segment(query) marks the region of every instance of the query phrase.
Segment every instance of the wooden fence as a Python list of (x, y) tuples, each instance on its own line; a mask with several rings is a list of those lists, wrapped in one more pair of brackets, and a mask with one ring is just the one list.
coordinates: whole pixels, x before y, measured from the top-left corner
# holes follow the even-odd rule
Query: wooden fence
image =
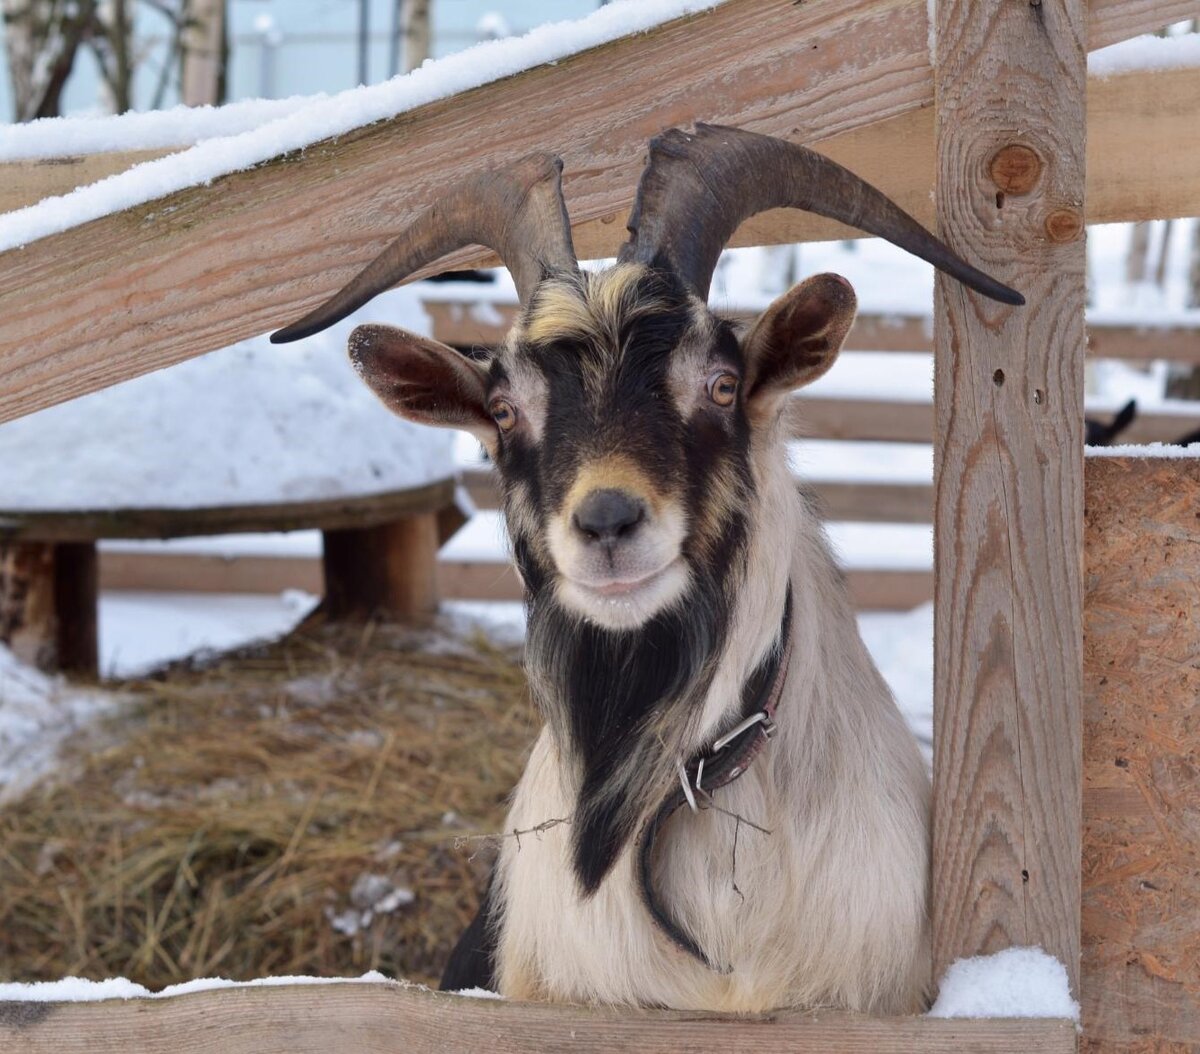
[[(1161, 500), (1139, 507), (1148, 469), (1132, 463), (1108, 515), (1135, 520), (1127, 561), (1084, 565), (1083, 363), (1084, 222), (1199, 214), (1194, 70), (1139, 72), (1088, 83), (1085, 51), (1200, 13), (1196, 0), (939, 1), (931, 16), (922, 0), (731, 0), (722, 6), (376, 125), (0, 257), (0, 420), (15, 416), (264, 331), (315, 304), (391, 239), (438, 186), (535, 149), (558, 148), (568, 161), (567, 196), (583, 255), (609, 256), (618, 242), (648, 135), (665, 126), (706, 118), (827, 146), (924, 217), (933, 185), (938, 229), (958, 251), (1027, 294), (1027, 308), (1001, 308), (939, 279), (933, 318), (938, 391), (934, 408), (936, 577), (933, 923), (935, 965), (1014, 944), (1039, 945), (1062, 960), (1085, 1008), (1083, 1045), (1090, 1050), (1185, 1049), (1200, 1043), (1200, 982), (1196, 977), (1195, 765), (1176, 745), (1195, 719), (1196, 464), (1153, 466)], [(1072, 1050), (1078, 1042), (1071, 1023), (849, 1018), (818, 1013), (721, 1022), (690, 1014), (609, 1012), (545, 1006), (453, 1004), (426, 993), (349, 995), (279, 989), (218, 992), (173, 1003), (20, 1006), (3, 1017), (5, 1050), (223, 1049), (534, 1050), (729, 1050)], [(1122, 566), (1121, 580), (1100, 603), (1124, 602), (1117, 629), (1085, 662), (1083, 588)], [(1152, 709), (1156, 735), (1107, 737), (1113, 726), (1103, 691), (1090, 740), (1083, 739), (1085, 693), (1123, 675), (1131, 729)], [(816, 220), (766, 215), (739, 232), (744, 245), (839, 235)], [(1003, 178), (1006, 151), (1034, 160), (1020, 186)], [(1176, 573), (1142, 579), (1145, 550)], [(487, 259), (469, 250), (441, 262), (440, 270)]]

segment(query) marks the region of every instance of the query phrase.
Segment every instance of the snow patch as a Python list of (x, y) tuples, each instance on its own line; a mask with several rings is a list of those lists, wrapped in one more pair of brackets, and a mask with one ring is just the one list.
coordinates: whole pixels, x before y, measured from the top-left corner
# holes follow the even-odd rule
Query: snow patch
[(478, 987), (463, 989), (455, 991), (449, 994), (470, 998), (485, 999), (502, 1000), (504, 997), (498, 993)]
[(0, 643), (0, 802), (10, 800), (55, 766), (60, 745), (72, 732), (112, 709), (120, 699), (108, 693), (70, 687), (63, 679), (49, 676), (19, 661), (8, 648)]
[(270, 977), (241, 982), (220, 978), (201, 978), (173, 985), (156, 992), (123, 978), (117, 978), (95, 981), (72, 977), (46, 982), (0, 984), (0, 1001), (45, 1002), (89, 1002), (114, 999), (149, 998), (168, 998), (216, 989), (362, 983), (381, 983), (407, 986), (407, 982), (393, 981), (377, 971), (370, 971), (358, 977), (324, 978), (301, 976)]
[(982, 1018), (1039, 1017), (1079, 1019), (1080, 1005), (1072, 998), (1066, 969), (1061, 962), (1037, 947), (1016, 947), (991, 955), (957, 960), (949, 967), (940, 983), (938, 997), (927, 1016), (943, 1018)]
[(1134, 71), (1150, 71), (1200, 67), (1200, 33), (1187, 33), (1182, 35), (1164, 37), (1145, 35), (1126, 40), (1092, 52), (1088, 57), (1088, 72), (1103, 79)]
[[(1085, 447), (1085, 456), (1098, 458), (1107, 457), (1126, 457), (1180, 459), (1193, 459), (1200, 458), (1200, 443), (1185, 447), (1160, 443), (1132, 444), (1103, 447)], [(1200, 411), (1196, 417), (1200, 422)]]
[[(362, 87), (312, 101), (263, 124), (207, 139), (183, 152), (138, 165), (125, 172), (0, 217), (0, 250), (17, 247), (94, 219), (142, 204), (192, 186), (207, 185), (217, 178), (467, 90), (654, 27), (669, 20), (718, 6), (721, 0), (617, 0), (578, 20), (544, 24), (522, 36), (484, 42), (378, 85)], [(55, 135), (48, 121), (46, 135)]]

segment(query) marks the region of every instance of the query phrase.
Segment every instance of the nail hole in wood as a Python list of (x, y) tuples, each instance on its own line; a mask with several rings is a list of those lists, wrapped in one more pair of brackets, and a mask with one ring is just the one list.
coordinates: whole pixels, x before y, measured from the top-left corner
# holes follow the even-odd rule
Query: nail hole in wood
[(997, 209), (1002, 209), (1004, 205), (1005, 195), (1003, 191), (997, 191), (995, 198), (995, 202)]
[(1022, 883), (1028, 883), (1029, 879), (1029, 874), (1028, 870), (1021, 870)]
[(997, 387), (1001, 387), (1005, 381), (1005, 375), (1002, 369), (996, 369), (992, 378), (994, 383)]
[(1040, 405), (1045, 401), (1045, 392), (1041, 389), (1035, 389), (1034, 394), (1034, 400), (1035, 404)]

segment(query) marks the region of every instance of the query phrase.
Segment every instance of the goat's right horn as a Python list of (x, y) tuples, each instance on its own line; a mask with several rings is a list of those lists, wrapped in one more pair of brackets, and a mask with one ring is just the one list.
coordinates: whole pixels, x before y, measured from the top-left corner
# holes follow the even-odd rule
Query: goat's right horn
[(306, 337), (336, 323), (380, 293), (392, 287), (430, 263), (465, 246), (477, 244), (494, 250), (511, 272), (522, 304), (527, 302), (539, 283), (549, 275), (579, 272), (561, 187), (562, 160), (545, 152), (529, 156), (503, 169), (482, 173), (451, 190), (428, 207), (405, 232), (332, 298), (298, 321), (270, 335), (272, 343), (283, 343)]
[(619, 259), (670, 267), (700, 299), (706, 299), (718, 257), (738, 226), (747, 218), (769, 209), (787, 207), (811, 211), (885, 239), (919, 257), (981, 294), (1010, 305), (1024, 304), (1024, 297), (966, 262), (877, 189), (848, 170), (812, 150), (783, 140), (739, 129), (698, 123), (694, 134), (671, 128), (651, 141), (649, 162), (644, 170), (629, 223), (630, 239), (621, 249)]

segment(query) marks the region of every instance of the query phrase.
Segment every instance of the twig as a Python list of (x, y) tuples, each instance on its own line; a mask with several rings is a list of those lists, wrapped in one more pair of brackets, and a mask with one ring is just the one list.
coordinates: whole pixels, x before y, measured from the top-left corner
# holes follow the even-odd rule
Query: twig
[[(519, 851), (521, 847), (520, 836), (532, 834), (539, 836), (546, 831), (563, 824), (568, 824), (572, 821), (569, 817), (548, 819), (530, 828), (524, 829), (514, 828), (511, 832), (496, 834), (462, 835), (456, 837), (454, 841), (454, 850), (462, 850), (472, 843), (477, 842), (483, 843), (480, 849), (485, 845), (498, 846), (506, 839), (515, 837)], [(474, 860), (480, 850), (478, 848), (467, 860)]]

